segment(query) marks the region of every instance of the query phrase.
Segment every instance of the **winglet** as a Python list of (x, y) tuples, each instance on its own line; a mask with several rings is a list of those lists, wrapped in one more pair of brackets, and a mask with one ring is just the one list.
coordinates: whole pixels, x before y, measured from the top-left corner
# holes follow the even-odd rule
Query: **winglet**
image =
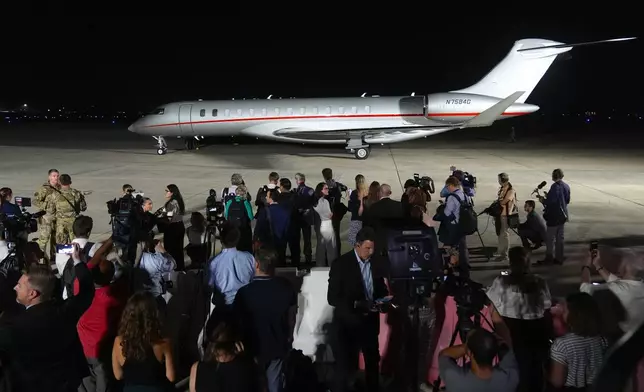
[(478, 127), (484, 127), (492, 125), (498, 118), (500, 116), (524, 94), (524, 91), (517, 91), (479, 114), (475, 117), (461, 125), (461, 128)]

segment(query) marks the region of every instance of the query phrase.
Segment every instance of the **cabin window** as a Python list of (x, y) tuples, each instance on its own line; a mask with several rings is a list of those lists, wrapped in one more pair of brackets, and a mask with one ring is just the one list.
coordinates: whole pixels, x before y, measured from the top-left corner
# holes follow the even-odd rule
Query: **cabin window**
[(228, 116), (226, 117), (230, 116), (230, 111), (229, 109), (225, 109), (225, 116)]
[(262, 116), (266, 116), (267, 114), (267, 110), (268, 109), (264, 108), (262, 110)]
[(205, 109), (201, 109), (200, 112), (200, 117), (205, 117), (206, 110)]
[(305, 107), (301, 107), (300, 109), (300, 113), (301, 115), (305, 115), (306, 113), (306, 109)]
[(249, 109), (249, 115), (252, 116), (254, 115), (254, 109), (250, 108), (252, 109)]
[(353, 114), (357, 114), (357, 107), (352, 107), (351, 111), (352, 111)]
[(330, 115), (332, 111), (332, 110), (331, 106), (327, 106), (326, 109), (326, 114), (329, 114)]
[(291, 108), (287, 108), (287, 115), (293, 115), (293, 109)]
[(278, 115), (280, 114), (280, 109), (279, 108), (275, 108), (275, 114)]
[(216, 109), (212, 109), (212, 117), (217, 117), (218, 113), (218, 110)]
[(339, 107), (338, 109), (338, 113), (340, 114), (344, 114), (344, 107)]
[(365, 113), (370, 113), (370, 106), (365, 106)]
[(242, 116), (242, 109), (238, 109), (237, 111), (237, 115), (240, 116)]
[(318, 107), (313, 107), (312, 110), (313, 114), (317, 115), (318, 113)]

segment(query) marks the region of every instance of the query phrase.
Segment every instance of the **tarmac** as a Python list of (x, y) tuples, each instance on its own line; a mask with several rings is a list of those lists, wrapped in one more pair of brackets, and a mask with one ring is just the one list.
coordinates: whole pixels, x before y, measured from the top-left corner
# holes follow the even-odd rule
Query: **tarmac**
[[(369, 183), (374, 180), (392, 185), (394, 199), (401, 196), (403, 183), (415, 173), (433, 177), (437, 190), (428, 209), (435, 210), (439, 192), (452, 164), (477, 176), (476, 205), (479, 210), (489, 205), (497, 195), (497, 174), (506, 172), (518, 194), (519, 203), (532, 198), (531, 193), (542, 180), (550, 183), (552, 170), (558, 167), (564, 170), (565, 180), (571, 187), (570, 221), (566, 226), (566, 260), (564, 266), (534, 266), (534, 271), (548, 279), (553, 296), (563, 296), (579, 287), (581, 262), (588, 252), (588, 244), (592, 240), (624, 246), (644, 245), (641, 223), (644, 219), (644, 150), (636, 135), (617, 134), (612, 130), (591, 133), (569, 132), (565, 137), (550, 133), (523, 135), (518, 133), (516, 142), (510, 144), (505, 131), (487, 128), (455, 131), (412, 142), (387, 146), (373, 146), (371, 155), (366, 161), (359, 161), (339, 147), (269, 143), (253, 140), (218, 139), (196, 151), (185, 151), (181, 140), (170, 139), (168, 155), (158, 156), (154, 139), (129, 133), (126, 125), (42, 123), (0, 126), (0, 186), (10, 186), (15, 196), (31, 196), (46, 179), (48, 169), (55, 168), (72, 176), (73, 187), (87, 192), (88, 210), (84, 213), (94, 218), (93, 240), (104, 238), (111, 233), (105, 202), (120, 195), (122, 185), (127, 182), (153, 199), (157, 208), (162, 205), (166, 184), (175, 183), (182, 192), (188, 211), (204, 211), (209, 189), (214, 188), (218, 192), (228, 184), (232, 173), (241, 173), (253, 194), (265, 183), (269, 172), (276, 171), (283, 177), (293, 178), (296, 172), (304, 173), (312, 187), (322, 180), (321, 169), (331, 167), (336, 179), (353, 188), (355, 174), (363, 174)], [(492, 253), (497, 243), (493, 222), (481, 214), (479, 225), (484, 245), (475, 234), (467, 241), (473, 252), (472, 278), (488, 285), (507, 265), (485, 260), (481, 252)], [(519, 237), (511, 233), (511, 245), (520, 245)], [(534, 253), (533, 260), (543, 259), (543, 248)], [(343, 233), (348, 225), (348, 216), (343, 223)]]

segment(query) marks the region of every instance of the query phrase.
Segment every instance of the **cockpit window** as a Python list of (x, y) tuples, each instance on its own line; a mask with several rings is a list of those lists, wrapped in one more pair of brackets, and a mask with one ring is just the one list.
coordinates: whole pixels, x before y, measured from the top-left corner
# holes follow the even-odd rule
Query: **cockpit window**
[(160, 107), (162, 108), (157, 108), (153, 110), (146, 114), (149, 115), (163, 115), (164, 113), (164, 108)]

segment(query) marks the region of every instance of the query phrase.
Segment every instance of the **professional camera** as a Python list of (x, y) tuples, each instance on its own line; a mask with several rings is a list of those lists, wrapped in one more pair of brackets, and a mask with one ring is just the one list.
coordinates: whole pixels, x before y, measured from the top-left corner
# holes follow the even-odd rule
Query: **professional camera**
[(468, 172), (463, 172), (462, 182), (462, 186), (465, 188), (470, 188), (475, 189), (476, 187), (477, 182), (477, 178), (472, 174)]
[(125, 190), (126, 194), (131, 196), (135, 198), (140, 197), (144, 197), (144, 193), (140, 191), (138, 191), (133, 188), (128, 188), (126, 189)]
[(419, 177), (421, 176), (417, 173), (414, 173), (413, 178), (416, 187), (424, 191), (428, 198), (427, 202), (431, 201), (431, 194), (435, 194), (435, 187), (433, 179), (428, 176)]
[(15, 243), (21, 234), (28, 234), (36, 232), (38, 229), (37, 219), (45, 215), (46, 211), (41, 211), (32, 214), (26, 211), (26, 207), (31, 207), (31, 199), (26, 197), (15, 197), (15, 202), (17, 206), (21, 207), (21, 214), (8, 214), (0, 213), (0, 228), (4, 233), (5, 241)]
[(424, 279), (430, 282), (442, 274), (442, 262), (436, 233), (433, 228), (424, 227), (420, 229), (409, 229), (405, 228), (393, 229), (388, 230), (387, 239), (387, 255), (390, 267), (390, 278), (393, 280), (403, 280)]
[(479, 319), (480, 315), (488, 300), (488, 299), (482, 284), (475, 282), (468, 278), (457, 276), (452, 273), (448, 273), (444, 283), (444, 287), (448, 296), (452, 296), (457, 306), (457, 311), (459, 330), (462, 340), (465, 341), (465, 338), (470, 330), (478, 326), (471, 318)]
[(31, 233), (36, 232), (38, 228), (37, 219), (46, 214), (44, 210), (33, 214), (26, 211), (26, 208), (31, 206), (31, 198), (16, 197), (15, 201), (18, 206), (22, 208), (20, 214), (10, 214), (0, 213), (0, 229), (9, 249), (9, 254), (4, 260), (0, 260), (0, 275), (4, 277), (12, 285), (16, 283), (25, 264), (23, 256), (23, 246), (25, 246), (27, 241), (27, 236)]
[(222, 226), (225, 221), (224, 213), (225, 207), (223, 201), (218, 201), (217, 198), (216, 192), (214, 189), (210, 189), (208, 198), (206, 200), (206, 220), (208, 225), (215, 225), (218, 229)]
[(124, 196), (119, 199), (115, 199), (107, 202), (107, 209), (111, 217), (112, 233), (112, 239), (116, 245), (125, 248), (132, 246), (139, 239), (140, 235), (142, 209), (143, 197), (143, 193), (137, 193), (135, 197), (133, 192), (127, 192)]

